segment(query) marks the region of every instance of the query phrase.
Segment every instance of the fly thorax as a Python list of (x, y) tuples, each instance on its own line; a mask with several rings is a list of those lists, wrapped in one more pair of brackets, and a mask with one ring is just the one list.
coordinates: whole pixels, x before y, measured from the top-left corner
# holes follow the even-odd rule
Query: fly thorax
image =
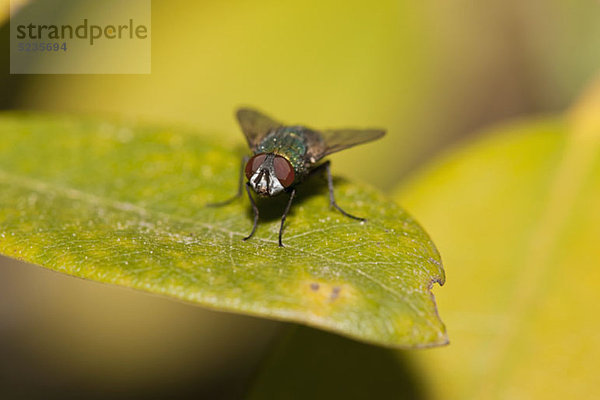
[(250, 184), (256, 193), (262, 196), (273, 196), (278, 194), (284, 190), (284, 187), (277, 178), (275, 173), (274, 162), (275, 154), (269, 154), (261, 165), (252, 176), (249, 180)]

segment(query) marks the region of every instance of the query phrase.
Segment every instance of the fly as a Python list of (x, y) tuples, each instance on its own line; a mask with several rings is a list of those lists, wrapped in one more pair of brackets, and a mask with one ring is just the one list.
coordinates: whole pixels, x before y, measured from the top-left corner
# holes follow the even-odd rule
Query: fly
[(386, 133), (382, 129), (353, 129), (315, 130), (302, 125), (287, 126), (253, 109), (243, 108), (236, 112), (237, 119), (253, 154), (251, 157), (245, 156), (242, 160), (237, 194), (227, 201), (211, 204), (211, 206), (223, 206), (241, 196), (245, 176), (247, 180), (245, 186), (247, 194), (254, 212), (253, 230), (242, 240), (248, 240), (255, 234), (260, 213), (250, 191), (253, 191), (263, 197), (272, 197), (285, 192), (289, 194), (289, 199), (281, 219), (279, 234), (279, 246), (283, 247), (282, 234), (285, 221), (296, 193), (296, 186), (310, 176), (323, 171), (327, 174), (330, 204), (345, 216), (360, 221), (366, 220), (350, 214), (337, 205), (334, 195), (332, 175), (330, 169), (331, 161), (319, 162), (326, 156), (353, 146), (379, 139)]

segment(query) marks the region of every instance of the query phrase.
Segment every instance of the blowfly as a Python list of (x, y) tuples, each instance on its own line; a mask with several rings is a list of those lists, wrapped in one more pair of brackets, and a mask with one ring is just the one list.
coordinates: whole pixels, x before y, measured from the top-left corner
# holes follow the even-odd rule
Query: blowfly
[(296, 187), (308, 177), (325, 170), (327, 177), (330, 204), (345, 216), (360, 221), (366, 220), (347, 213), (335, 201), (332, 177), (330, 169), (330, 161), (320, 161), (328, 155), (351, 147), (378, 139), (385, 135), (385, 131), (380, 129), (351, 129), (315, 130), (302, 125), (285, 125), (253, 109), (243, 108), (236, 112), (237, 119), (253, 154), (242, 159), (238, 190), (237, 194), (227, 201), (211, 204), (211, 206), (219, 206), (227, 204), (241, 196), (245, 176), (247, 180), (245, 188), (254, 213), (253, 227), (250, 234), (242, 240), (249, 240), (256, 232), (259, 216), (259, 212), (250, 190), (262, 197), (272, 197), (285, 192), (289, 194), (289, 199), (281, 219), (279, 234), (279, 246), (283, 247), (282, 234), (285, 221), (296, 193)]

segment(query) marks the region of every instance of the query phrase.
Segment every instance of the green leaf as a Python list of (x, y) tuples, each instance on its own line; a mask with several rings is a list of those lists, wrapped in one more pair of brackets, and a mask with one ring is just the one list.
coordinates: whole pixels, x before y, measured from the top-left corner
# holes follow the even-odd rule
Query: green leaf
[(236, 191), (240, 155), (227, 146), (179, 129), (140, 126), (54, 116), (4, 114), (0, 118), (0, 253), (79, 277), (131, 287), (219, 309), (304, 323), (381, 345), (403, 347), (440, 345), (447, 342), (444, 326), (439, 319), (430, 290), (433, 282), (443, 283), (444, 277), (439, 255), (426, 233), (408, 214), (371, 188), (336, 180), (337, 202), (351, 212), (370, 219), (365, 224), (346, 218), (328, 207), (326, 184), (317, 178), (303, 185), (286, 223), (283, 249), (277, 246), (279, 220), (286, 199), (268, 199), (259, 203), (262, 217), (254, 239), (241, 241), (250, 232), (252, 216), (246, 197), (222, 208), (207, 208), (204, 204), (228, 198)]
[(451, 153), (417, 175), (398, 192), (398, 200), (412, 209), (425, 223), (441, 249), (453, 284), (440, 293), (442, 308), (453, 338), (452, 347), (412, 355), (422, 365), (427, 386), (432, 388), (434, 399), (482, 399), (520, 398), (535, 399), (593, 398), (600, 394), (597, 363), (600, 358), (600, 324), (595, 316), (600, 302), (600, 246), (600, 84), (567, 116), (518, 122), (496, 129), (488, 136)]

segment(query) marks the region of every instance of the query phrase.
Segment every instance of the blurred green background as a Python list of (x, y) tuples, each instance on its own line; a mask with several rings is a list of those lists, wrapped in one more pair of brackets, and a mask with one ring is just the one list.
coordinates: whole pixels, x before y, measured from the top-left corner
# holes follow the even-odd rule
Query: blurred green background
[[(0, 108), (107, 115), (195, 127), (227, 141), (244, 142), (232, 116), (236, 105), (251, 104), (286, 122), (301, 122), (315, 127), (374, 126), (388, 129), (386, 139), (333, 156), (334, 173), (369, 183), (391, 194), (413, 172), (458, 144), (477, 140), (480, 128), (515, 118), (560, 113), (572, 104), (600, 67), (600, 4), (597, 0), (577, 1), (544, 0), (424, 1), (333, 2), (328, 0), (296, 2), (260, 1), (157, 1), (152, 2), (152, 73), (148, 75), (10, 75), (8, 61), (8, 1), (0, 1), (0, 61)], [(24, 394), (33, 398), (104, 397), (174, 397), (237, 398), (243, 391), (279, 331), (286, 328), (279, 323), (213, 312), (126, 290), (73, 279), (5, 259), (0, 262), (0, 395)], [(425, 356), (403, 353), (403, 377), (398, 377), (398, 393), (413, 393), (415, 398), (442, 397), (436, 390), (407, 388), (406, 376), (443, 375), (433, 384), (445, 385), (443, 371), (432, 367), (427, 355), (440, 350), (432, 349)], [(451, 341), (461, 341), (452, 322), (464, 324), (488, 323), (471, 318), (446, 320)], [(458, 263), (446, 263), (449, 287), (455, 285)], [(470, 383), (471, 372), (458, 370), (446, 378)], [(456, 391), (453, 398), (478, 398), (473, 393)], [(507, 301), (512, 292), (497, 292), (498, 301)], [(511, 398), (532, 394), (516, 392)], [(444, 320), (444, 302), (439, 305)]]

